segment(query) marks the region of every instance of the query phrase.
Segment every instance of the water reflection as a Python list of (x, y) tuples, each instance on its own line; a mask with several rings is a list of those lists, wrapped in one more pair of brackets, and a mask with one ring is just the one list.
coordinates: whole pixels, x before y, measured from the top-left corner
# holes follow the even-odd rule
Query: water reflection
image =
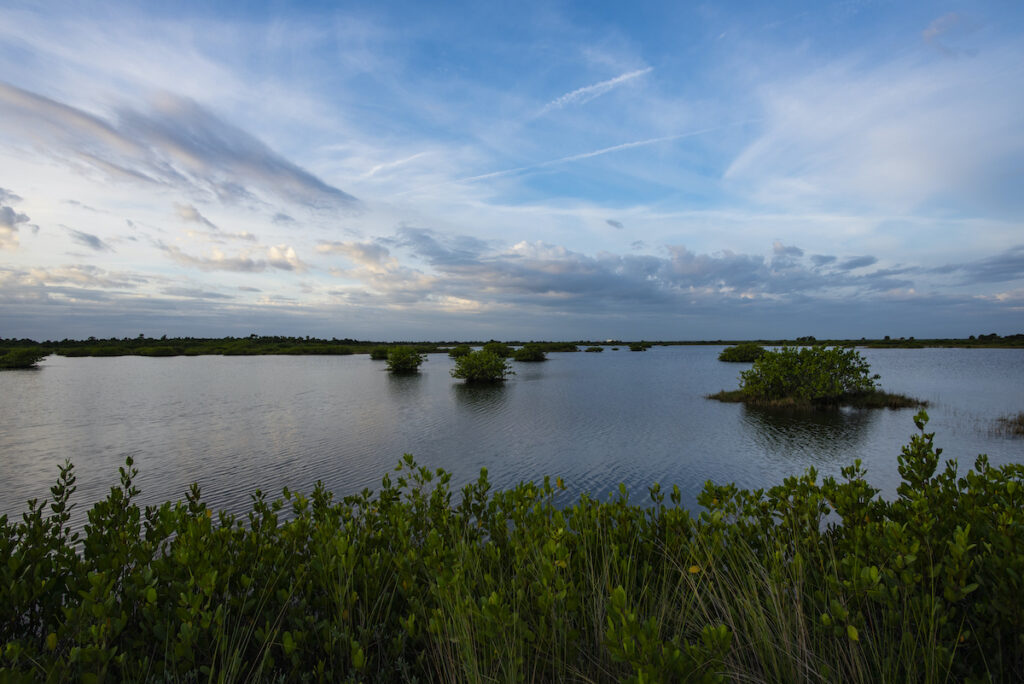
[(800, 461), (815, 461), (820, 464), (834, 464), (843, 462), (851, 450), (856, 450), (866, 438), (877, 413), (869, 410), (844, 409), (811, 411), (744, 406), (742, 421), (750, 430), (751, 440), (773, 460), (789, 462), (798, 456)]
[(451, 386), (458, 405), (475, 413), (490, 413), (498, 411), (507, 404), (509, 391), (503, 383), (472, 384), (458, 383)]
[(392, 373), (388, 373), (388, 380), (387, 385), (388, 393), (392, 398), (399, 399), (413, 398), (417, 395), (421, 393), (423, 385), (423, 379), (420, 373), (404, 373), (400, 374)]
[(523, 362), (513, 364), (513, 369), (515, 373), (515, 379), (521, 382), (536, 381), (542, 379), (545, 375), (543, 370), (544, 362)]

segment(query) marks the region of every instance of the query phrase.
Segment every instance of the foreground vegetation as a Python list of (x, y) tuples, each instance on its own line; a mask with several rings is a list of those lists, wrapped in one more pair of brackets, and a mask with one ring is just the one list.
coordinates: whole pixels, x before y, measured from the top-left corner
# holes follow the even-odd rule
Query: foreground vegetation
[(721, 401), (740, 402), (762, 406), (808, 408), (848, 405), (866, 408), (896, 408), (926, 406), (927, 402), (902, 395), (884, 392), (875, 384), (880, 376), (871, 374), (868, 362), (853, 348), (813, 346), (800, 348), (784, 347), (774, 351), (764, 350), (750, 369), (740, 373), (741, 387), (737, 390), (720, 392), (707, 397)]
[(90, 510), (83, 538), (68, 528), (75, 477), (70, 464), (62, 468), (51, 503), (31, 501), (20, 522), (0, 521), (0, 679), (110, 680), (607, 681), (1021, 681), (1024, 672), (1024, 465), (993, 468), (982, 455), (962, 478), (951, 461), (942, 469), (923, 412), (914, 419), (920, 429), (898, 457), (902, 483), (893, 502), (880, 499), (858, 463), (819, 482), (813, 469), (765, 491), (707, 484), (698, 500), (706, 509), (696, 516), (679, 507), (680, 491), (651, 486), (648, 505), (631, 504), (625, 491), (603, 502), (584, 495), (573, 506), (556, 506), (561, 480), (492, 492), (485, 471), (459, 494), (451, 492), (449, 473), (421, 468), (408, 455), (379, 490), (336, 500), (323, 487), (271, 501), (256, 492), (250, 512), (241, 518), (208, 509), (195, 485), (184, 502), (138, 508), (131, 460), (121, 472), (121, 484)]

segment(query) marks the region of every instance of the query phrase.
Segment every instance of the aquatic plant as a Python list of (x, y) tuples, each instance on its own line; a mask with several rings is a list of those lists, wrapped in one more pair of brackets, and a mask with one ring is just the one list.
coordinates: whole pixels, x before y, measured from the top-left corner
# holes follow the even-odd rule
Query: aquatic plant
[(756, 343), (748, 342), (725, 348), (718, 356), (718, 361), (729, 362), (753, 362), (760, 358), (765, 352), (765, 348)]
[(544, 349), (539, 345), (527, 343), (513, 352), (512, 357), (515, 361), (522, 362), (538, 362), (547, 360)]
[(418, 372), (420, 366), (425, 359), (425, 355), (421, 353), (414, 348), (406, 346), (396, 346), (388, 349), (387, 362), (387, 370), (392, 373), (399, 374), (409, 374)]
[(507, 360), (489, 351), (482, 349), (460, 357), (456, 361), (456, 365), (450, 372), (453, 378), (463, 379), (468, 383), (492, 383), (504, 381), (507, 375), (514, 374)]
[(372, 360), (387, 360), (389, 349), (386, 345), (378, 345), (369, 350), (369, 358)]
[(492, 340), (483, 345), (482, 350), (493, 354), (502, 358), (507, 358), (511, 356), (513, 349), (507, 344)]
[(1014, 415), (1003, 416), (997, 419), (996, 424), (996, 431), (1011, 436), (1024, 436), (1024, 412), (1020, 412)]
[(448, 354), (451, 358), (456, 359), (462, 356), (464, 356), (472, 352), (472, 348), (466, 344), (461, 344), (454, 347), (448, 351)]

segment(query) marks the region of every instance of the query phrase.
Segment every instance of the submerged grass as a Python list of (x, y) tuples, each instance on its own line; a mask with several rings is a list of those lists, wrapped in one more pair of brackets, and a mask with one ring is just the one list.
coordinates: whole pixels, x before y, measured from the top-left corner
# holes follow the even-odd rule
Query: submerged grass
[(982, 456), (962, 479), (952, 463), (942, 472), (923, 411), (916, 419), (921, 430), (898, 456), (902, 481), (896, 501), (880, 500), (858, 463), (819, 483), (814, 469), (762, 491), (708, 483), (698, 499), (704, 510), (695, 515), (680, 507), (681, 492), (650, 486), (650, 502), (632, 503), (625, 488), (605, 501), (584, 495), (570, 507), (556, 505), (562, 482), (527, 483), (493, 492), (486, 474), (454, 495), (447, 472), (418, 467), (408, 455), (375, 495), (368, 491), (337, 501), (320, 485), (308, 496), (292, 493), (271, 502), (258, 492), (244, 520), (208, 509), (195, 485), (184, 502), (139, 509), (130, 460), (111, 496), (92, 507), (83, 540), (68, 530), (74, 471), (65, 465), (49, 505), (33, 501), (20, 522), (0, 521), (0, 679), (324, 680), (477, 682), (534, 681), (941, 681), (971, 678), (1018, 682), (1024, 675), (1024, 465), (991, 468)]
[(1002, 416), (996, 420), (996, 432), (1010, 436), (1024, 436), (1024, 412), (1020, 412), (1014, 415)]

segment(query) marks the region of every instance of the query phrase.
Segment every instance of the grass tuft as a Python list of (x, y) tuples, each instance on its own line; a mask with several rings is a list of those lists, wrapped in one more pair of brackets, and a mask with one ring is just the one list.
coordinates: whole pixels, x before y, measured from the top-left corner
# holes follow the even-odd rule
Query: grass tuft
[(1024, 412), (1020, 412), (1014, 415), (1003, 416), (997, 419), (995, 429), (997, 433), (1009, 436), (1024, 436)]
[(887, 408), (891, 409), (910, 408), (923, 408), (930, 404), (926, 401), (901, 394), (875, 390), (869, 392), (848, 394), (826, 401), (816, 401), (802, 400), (792, 397), (767, 400), (749, 396), (741, 389), (735, 390), (723, 390), (717, 393), (706, 395), (706, 398), (727, 403), (743, 403), (749, 406), (778, 409), (815, 410), (830, 409), (842, 406), (858, 408)]

